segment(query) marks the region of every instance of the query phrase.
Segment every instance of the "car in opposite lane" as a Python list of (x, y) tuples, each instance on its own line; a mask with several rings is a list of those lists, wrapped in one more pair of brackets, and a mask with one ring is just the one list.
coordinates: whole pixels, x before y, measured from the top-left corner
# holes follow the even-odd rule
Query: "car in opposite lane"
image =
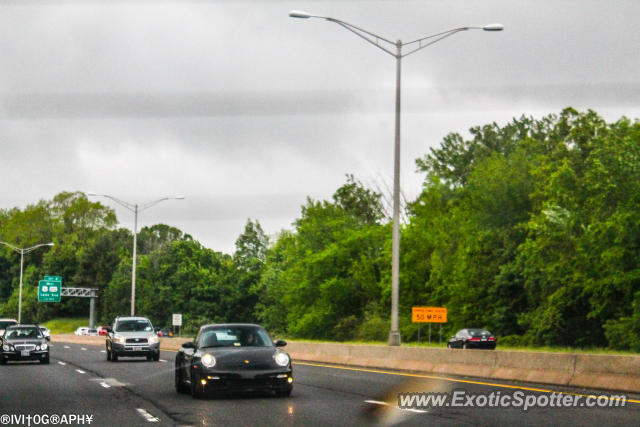
[(496, 349), (497, 340), (495, 336), (489, 331), (485, 329), (475, 328), (460, 329), (454, 336), (453, 335), (447, 344), (447, 348), (456, 348), (469, 349), (473, 348), (492, 349)]
[(81, 336), (87, 335), (87, 333), (89, 329), (89, 327), (78, 327), (74, 333), (74, 335)]
[(2, 346), (0, 349), (0, 364), (4, 365), (9, 361), (37, 360), (43, 364), (49, 364), (49, 348), (48, 341), (37, 324), (17, 324), (16, 325), (8, 326), (2, 337)]
[(293, 386), (292, 368), (290, 356), (280, 348), (286, 345), (286, 341), (280, 340), (274, 343), (265, 329), (256, 324), (209, 324), (201, 327), (194, 341), (184, 343), (175, 358), (175, 388), (178, 393), (190, 393), (195, 399), (209, 392), (272, 391), (279, 396), (290, 396)]

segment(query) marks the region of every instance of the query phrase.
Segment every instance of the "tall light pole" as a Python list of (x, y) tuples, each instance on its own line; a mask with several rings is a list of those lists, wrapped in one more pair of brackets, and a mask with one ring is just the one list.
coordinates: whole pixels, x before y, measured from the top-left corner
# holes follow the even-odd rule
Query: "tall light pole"
[(147, 203), (143, 205), (133, 204), (105, 194), (99, 194), (92, 192), (86, 192), (86, 196), (97, 196), (109, 198), (134, 213), (133, 251), (132, 267), (131, 304), (131, 316), (135, 316), (135, 298), (136, 276), (137, 244), (137, 224), (138, 212), (141, 212), (165, 200), (180, 200), (184, 199), (184, 196), (170, 196), (161, 198)]
[(21, 308), (22, 292), (23, 276), (24, 254), (28, 253), (38, 248), (46, 246), (54, 246), (54, 243), (45, 243), (26, 248), (19, 248), (8, 243), (0, 241), (0, 243), (10, 248), (21, 255), (20, 262), (20, 269), (19, 292), (18, 317), (18, 323), (21, 323)]
[[(492, 24), (481, 27), (459, 27), (408, 42), (403, 42), (399, 39), (395, 42), (341, 20), (335, 18), (310, 14), (306, 12), (293, 10), (288, 15), (293, 18), (319, 18), (335, 23), (348, 30), (387, 53), (396, 58), (396, 84), (395, 117), (394, 173), (393, 206), (392, 249), (392, 292), (391, 325), (388, 343), (393, 346), (398, 346), (401, 342), (398, 318), (399, 292), (399, 271), (400, 235), (399, 231), (400, 189), (400, 144), (401, 92), (401, 62), (402, 58), (433, 44), (456, 33), (469, 30), (502, 31), (504, 26), (500, 24)], [(402, 47), (412, 45), (408, 52), (402, 53)], [(395, 46), (395, 51), (391, 48)]]

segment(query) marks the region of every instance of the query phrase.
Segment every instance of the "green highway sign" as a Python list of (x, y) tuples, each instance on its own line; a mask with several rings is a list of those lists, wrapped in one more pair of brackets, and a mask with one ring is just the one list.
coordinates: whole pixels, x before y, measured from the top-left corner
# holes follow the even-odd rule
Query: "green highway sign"
[(61, 302), (61, 281), (39, 280), (38, 299), (39, 302)]
[(45, 281), (62, 282), (62, 277), (60, 276), (45, 276), (44, 278), (44, 282)]

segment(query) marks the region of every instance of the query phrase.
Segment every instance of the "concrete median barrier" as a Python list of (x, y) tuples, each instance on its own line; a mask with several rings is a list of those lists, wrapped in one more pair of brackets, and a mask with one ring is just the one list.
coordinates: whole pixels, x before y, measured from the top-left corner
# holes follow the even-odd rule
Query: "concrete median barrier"
[(361, 345), (326, 343), (289, 342), (287, 350), (294, 360), (349, 365), (378, 369), (388, 369), (430, 374), (465, 376), (501, 380), (507, 380), (632, 392), (640, 392), (640, 356), (624, 356), (537, 352), (468, 350), (410, 347), (392, 347), (380, 345)]

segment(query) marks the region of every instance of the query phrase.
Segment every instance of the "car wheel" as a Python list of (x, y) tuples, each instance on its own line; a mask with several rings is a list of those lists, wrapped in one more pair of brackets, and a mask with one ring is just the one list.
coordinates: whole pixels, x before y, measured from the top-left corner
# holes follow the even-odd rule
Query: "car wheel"
[(193, 399), (197, 399), (201, 398), (203, 394), (201, 390), (200, 381), (197, 375), (192, 375), (191, 384), (191, 390), (190, 388), (191, 394)]
[(153, 360), (157, 362), (159, 362), (160, 358), (160, 354), (158, 351), (158, 353), (154, 355)]
[(462, 347), (464, 349), (468, 349), (469, 347), (467, 343), (464, 343)]
[(110, 350), (108, 348), (106, 351), (106, 359), (107, 361), (111, 361), (112, 359), (112, 355)]
[(182, 379), (182, 376), (178, 367), (176, 367), (175, 374), (175, 388), (177, 393), (189, 393), (190, 389), (185, 385)]
[(2, 357), (0, 357), (0, 365), (6, 365), (6, 360)]
[(112, 352), (111, 355), (111, 361), (113, 362), (117, 362), (118, 360), (118, 354), (116, 352)]
[(289, 389), (285, 390), (280, 390), (276, 392), (276, 396), (279, 397), (288, 397), (291, 395), (292, 389)]
[(49, 355), (47, 355), (46, 358), (42, 359), (40, 359), (40, 363), (43, 364), (49, 364), (50, 362)]
[(451, 348), (451, 344), (449, 343), (447, 343), (447, 348), (450, 349)]

